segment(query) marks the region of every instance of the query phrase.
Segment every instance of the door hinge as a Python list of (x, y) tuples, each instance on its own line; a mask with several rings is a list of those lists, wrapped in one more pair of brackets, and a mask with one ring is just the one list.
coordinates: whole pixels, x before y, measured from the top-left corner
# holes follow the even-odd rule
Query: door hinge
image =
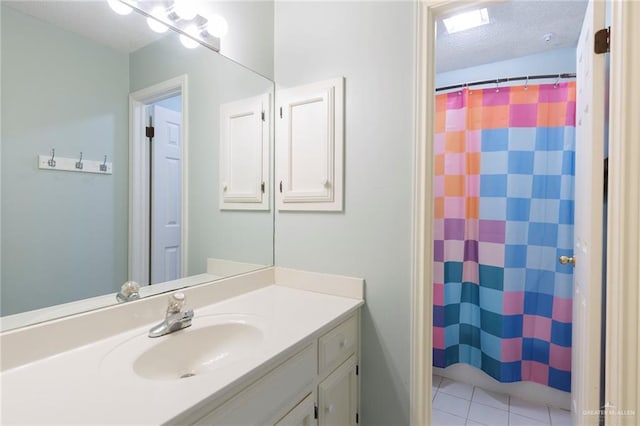
[(318, 419), (318, 406), (316, 405), (314, 405), (314, 419)]
[(355, 374), (358, 375), (359, 375), (359, 365), (356, 365), (356, 367)]
[(261, 191), (264, 195), (265, 191), (265, 184), (263, 181), (261, 184)]
[(149, 138), (154, 138), (154, 132), (155, 134), (154, 127), (150, 126), (146, 126), (148, 127), (145, 127), (145, 136)]
[(601, 54), (605, 53), (610, 52), (610, 27), (601, 29), (595, 33), (594, 40), (594, 50), (596, 54)]
[(264, 123), (265, 119), (265, 113), (263, 110), (261, 113), (261, 119)]
[(280, 193), (284, 192), (283, 191), (283, 185), (282, 181), (280, 181), (279, 186)]
[(608, 158), (604, 158), (604, 172), (603, 185), (604, 183), (603, 193), (605, 202), (607, 201), (608, 197)]
[(356, 422), (358, 425), (359, 421), (359, 415), (360, 414), (356, 413)]
[(280, 107), (280, 118), (283, 118), (283, 109), (284, 108)]

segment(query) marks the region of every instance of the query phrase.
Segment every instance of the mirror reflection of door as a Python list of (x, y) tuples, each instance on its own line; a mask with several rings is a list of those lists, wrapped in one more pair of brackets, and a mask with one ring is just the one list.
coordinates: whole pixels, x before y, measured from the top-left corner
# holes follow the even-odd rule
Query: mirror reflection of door
[(149, 138), (150, 146), (150, 182), (149, 186), (150, 212), (149, 228), (150, 232), (149, 257), (149, 284), (153, 284), (181, 278), (182, 234), (182, 169), (183, 147), (181, 139), (182, 129), (181, 96), (175, 96), (149, 105), (149, 127), (153, 128), (153, 136)]

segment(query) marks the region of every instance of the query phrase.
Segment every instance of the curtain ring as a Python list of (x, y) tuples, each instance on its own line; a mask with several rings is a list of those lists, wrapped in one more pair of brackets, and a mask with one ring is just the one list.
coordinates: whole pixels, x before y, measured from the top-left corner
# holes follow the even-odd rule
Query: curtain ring
[(558, 76), (554, 85), (554, 88), (558, 89), (559, 82), (561, 78), (561, 74), (558, 74)]
[(499, 79), (496, 79), (496, 88), (495, 92), (498, 93), (500, 92), (499, 83)]
[(526, 76), (526, 80), (524, 88), (524, 90), (528, 90), (528, 86), (529, 76)]

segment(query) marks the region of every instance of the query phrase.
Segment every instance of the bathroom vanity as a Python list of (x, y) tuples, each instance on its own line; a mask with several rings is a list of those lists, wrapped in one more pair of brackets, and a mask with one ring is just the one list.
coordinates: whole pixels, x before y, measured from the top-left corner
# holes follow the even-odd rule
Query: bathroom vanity
[(149, 329), (163, 319), (168, 295), (160, 295), (3, 333), (0, 337), (2, 345), (2, 422), (14, 424), (87, 424), (91, 423), (112, 424), (293, 425), (354, 424), (358, 422), (359, 388), (359, 350), (360, 308), (363, 304), (363, 280), (277, 268), (266, 269), (184, 289), (186, 305), (196, 312), (190, 327), (156, 338), (148, 337)]

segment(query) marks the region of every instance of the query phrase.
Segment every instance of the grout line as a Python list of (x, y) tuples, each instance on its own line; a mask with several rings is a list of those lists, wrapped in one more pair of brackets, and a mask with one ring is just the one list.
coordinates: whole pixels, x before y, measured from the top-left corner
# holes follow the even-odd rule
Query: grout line
[[(472, 391), (471, 398), (469, 402), (468, 410), (467, 411), (466, 418), (467, 422), (469, 420), (469, 416), (471, 408), (471, 404), (473, 403), (473, 397), (475, 393), (476, 387), (477, 386), (473, 386)], [(465, 423), (466, 425), (466, 422)]]

